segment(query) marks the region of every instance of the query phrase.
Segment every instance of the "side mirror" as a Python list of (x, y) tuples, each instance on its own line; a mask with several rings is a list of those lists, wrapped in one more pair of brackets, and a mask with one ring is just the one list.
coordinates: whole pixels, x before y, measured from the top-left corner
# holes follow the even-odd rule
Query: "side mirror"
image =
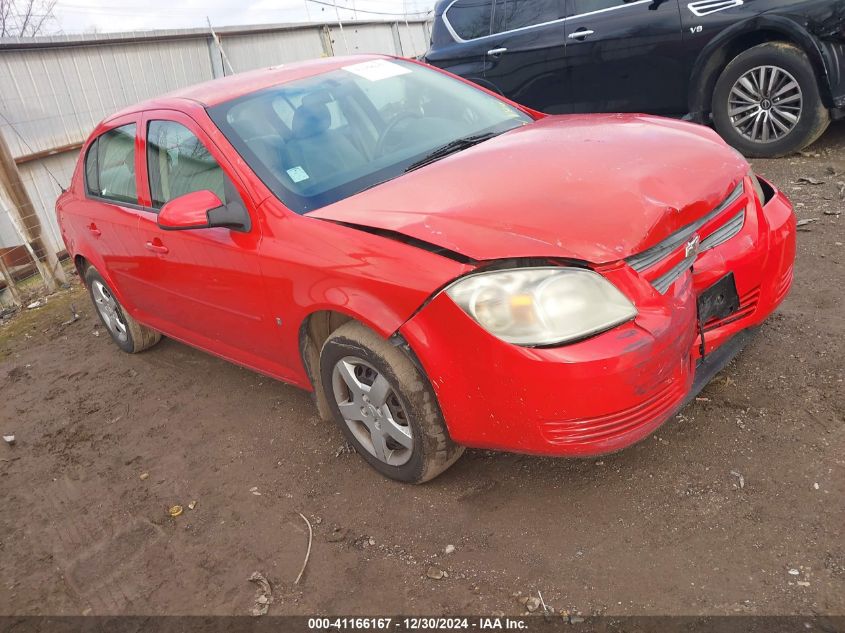
[(165, 230), (183, 230), (219, 227), (225, 227), (235, 230), (248, 231), (250, 227), (249, 214), (240, 202), (234, 202), (228, 205), (224, 205), (216, 194), (209, 190), (202, 190), (183, 195), (168, 202), (160, 210), (157, 221), (159, 227)]

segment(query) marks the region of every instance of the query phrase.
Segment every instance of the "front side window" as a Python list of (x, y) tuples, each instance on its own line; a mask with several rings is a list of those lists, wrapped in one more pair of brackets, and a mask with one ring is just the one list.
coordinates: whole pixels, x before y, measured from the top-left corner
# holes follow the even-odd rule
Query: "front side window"
[(493, 28), (493, 33), (499, 33), (546, 23), (558, 20), (563, 17), (562, 6), (563, 0), (496, 0), (494, 9)]
[(183, 125), (174, 121), (154, 120), (149, 123), (147, 133), (147, 159), (151, 194), (153, 207), (158, 209), (171, 200), (195, 191), (212, 190), (225, 205), (227, 199), (224, 173), (217, 162), (193, 132)]
[(343, 199), (375, 185), (397, 177), (439, 147), (465, 137), (499, 134), (533, 121), (520, 110), (472, 86), (431, 69), (406, 61), (380, 59), (354, 64), (316, 76), (275, 86), (210, 108), (208, 114), (248, 164), (283, 203), (296, 213), (304, 213)]
[(492, 0), (458, 0), (448, 8), (444, 15), (449, 24), (458, 36), (465, 40), (469, 40), (489, 35), (491, 26), (492, 10)]
[(89, 147), (85, 162), (85, 176), (87, 191), (91, 195), (117, 202), (130, 203), (137, 203), (136, 175), (135, 170), (135, 141), (136, 127), (134, 123), (104, 132)]

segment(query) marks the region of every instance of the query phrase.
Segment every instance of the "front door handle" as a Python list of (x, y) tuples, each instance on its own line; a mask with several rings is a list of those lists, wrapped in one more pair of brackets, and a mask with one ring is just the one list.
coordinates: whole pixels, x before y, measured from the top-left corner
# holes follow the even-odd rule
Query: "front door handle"
[(98, 228), (95, 223), (91, 222), (87, 227), (90, 233), (98, 238), (101, 234), (101, 232)]
[(570, 39), (582, 40), (591, 35), (595, 33), (593, 30), (585, 29), (580, 29), (568, 35)]
[(157, 238), (152, 241), (148, 241), (145, 245), (146, 249), (156, 253), (162, 254), (166, 254), (170, 251), (166, 246), (162, 244), (160, 240)]
[(504, 47), (500, 47), (502, 48), (498, 48), (492, 49), (487, 51), (487, 55), (493, 57), (497, 57), (506, 52), (507, 52), (508, 49)]

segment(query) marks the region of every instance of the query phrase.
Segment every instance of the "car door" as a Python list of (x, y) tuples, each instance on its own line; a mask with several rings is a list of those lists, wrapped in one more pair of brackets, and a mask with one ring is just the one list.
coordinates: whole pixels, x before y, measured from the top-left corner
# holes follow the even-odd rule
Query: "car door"
[(564, 0), (494, 0), (492, 31), (487, 47), (484, 80), (505, 96), (530, 107), (550, 113), (557, 112), (565, 99), (566, 43), (564, 17)]
[[(269, 311), (258, 255), (261, 233), (252, 199), (222, 153), (191, 117), (174, 111), (151, 111), (143, 116), (144, 182), (147, 207), (140, 212), (138, 236), (141, 263), (137, 275), (145, 289), (138, 299), (142, 311), (149, 315), (148, 322), (166, 333), (235, 361), (275, 374), (286, 373), (280, 370), (279, 342), (273, 318)], [(212, 190), (225, 205), (243, 204), (250, 216), (249, 230), (238, 230), (222, 227), (181, 230), (164, 230), (157, 225), (157, 212), (168, 202), (185, 194), (204, 190)]]
[[(105, 269), (101, 272), (117, 287), (117, 292), (126, 296), (127, 282), (135, 265), (132, 254), (137, 228), (139, 203), (137, 151), (140, 141), (138, 137), (139, 116), (129, 115), (109, 122), (110, 127), (95, 138), (85, 150), (84, 171), (84, 197), (68, 205), (65, 210), (67, 217), (73, 218), (73, 232), (79, 239), (91, 243), (92, 257), (99, 259), (94, 265)], [(125, 297), (127, 308), (132, 309), (131, 295)]]
[(567, 101), (567, 112), (645, 112), (665, 114), (685, 113), (687, 108), (685, 60), (682, 51), (682, 38), (678, 0), (567, 0), (566, 22), (568, 81), (570, 88)]

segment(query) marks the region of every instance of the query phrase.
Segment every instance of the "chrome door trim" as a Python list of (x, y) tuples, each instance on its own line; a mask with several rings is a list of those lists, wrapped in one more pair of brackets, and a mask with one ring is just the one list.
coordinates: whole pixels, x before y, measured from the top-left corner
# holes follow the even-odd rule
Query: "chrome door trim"
[(634, 2), (629, 2), (621, 5), (574, 15), (564, 19), (573, 20), (608, 12), (631, 7), (643, 4), (651, 4), (654, 0), (638, 0)]

